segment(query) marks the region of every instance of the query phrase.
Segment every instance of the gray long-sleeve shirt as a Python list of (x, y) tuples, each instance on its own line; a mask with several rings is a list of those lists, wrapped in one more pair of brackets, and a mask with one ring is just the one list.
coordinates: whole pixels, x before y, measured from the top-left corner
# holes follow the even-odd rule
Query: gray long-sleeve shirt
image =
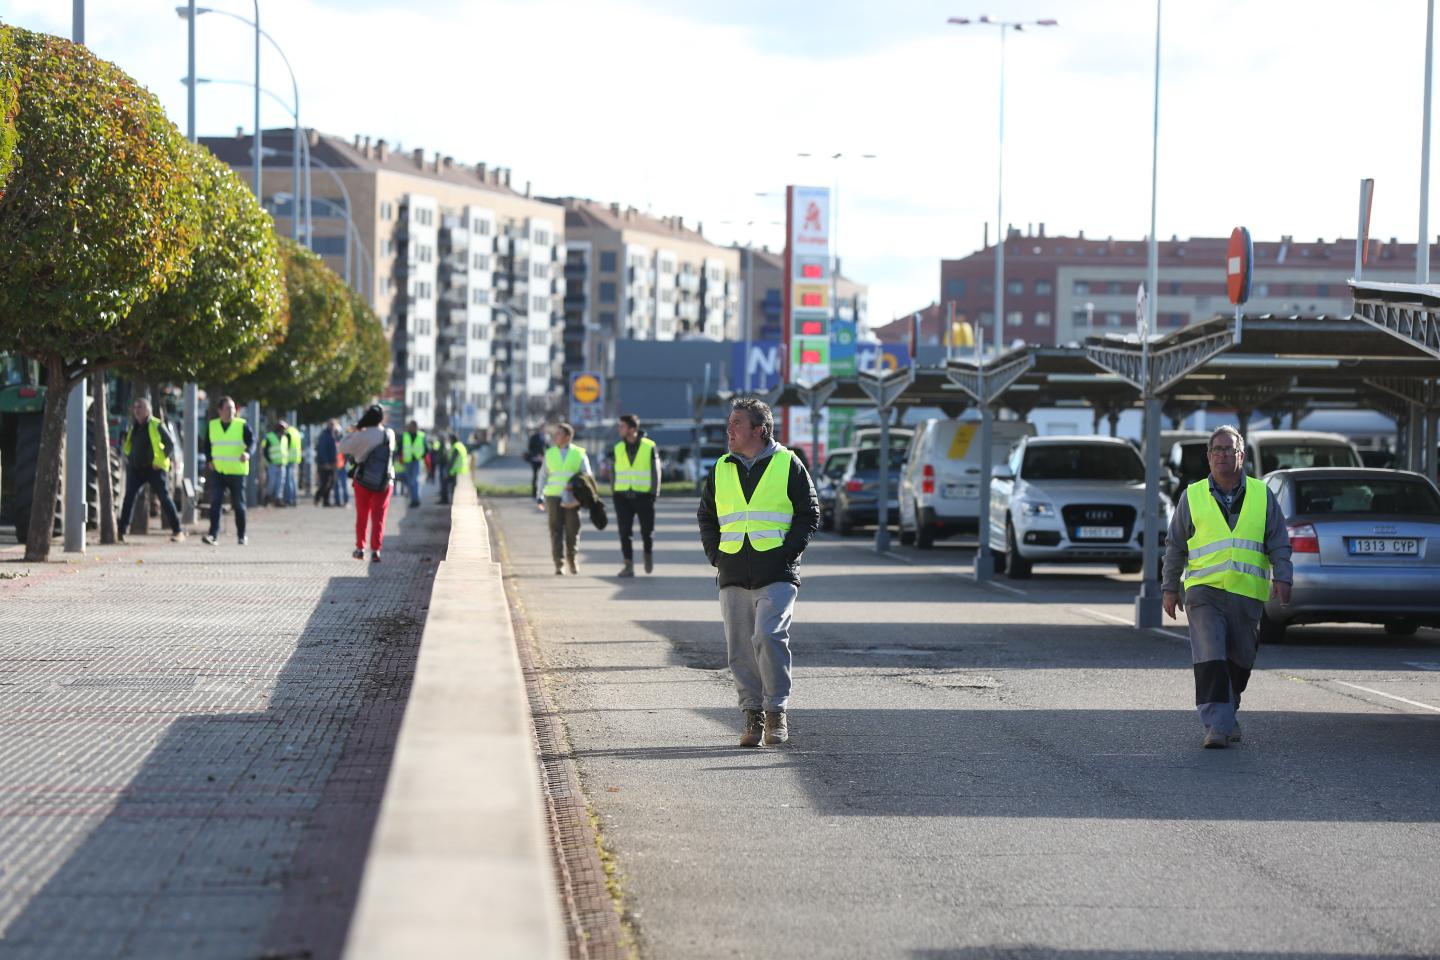
[[(1188, 541), (1195, 533), (1187, 494), (1183, 490), (1176, 502), (1167, 534), (1162, 576), (1162, 591), (1179, 593), (1188, 558)], [(1272, 580), (1287, 583), (1293, 580), (1290, 543), (1284, 516), (1272, 491), (1266, 487), (1267, 504), (1264, 546), (1272, 568)], [(1246, 483), (1243, 477), (1237, 490), (1230, 494), (1228, 509), (1225, 495), (1219, 490), (1212, 475), (1208, 480), (1210, 492), (1230, 528), (1234, 529), (1243, 504)]]

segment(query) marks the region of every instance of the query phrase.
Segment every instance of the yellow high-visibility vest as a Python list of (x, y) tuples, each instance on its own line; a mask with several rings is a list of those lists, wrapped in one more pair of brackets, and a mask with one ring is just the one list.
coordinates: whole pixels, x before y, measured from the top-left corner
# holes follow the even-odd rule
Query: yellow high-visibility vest
[(542, 492), (545, 497), (561, 497), (570, 481), (582, 468), (585, 452), (584, 447), (571, 443), (563, 455), (558, 447), (552, 446), (546, 450), (547, 481)]
[[(148, 430), (152, 453), (152, 463), (154, 468), (163, 471), (168, 471), (171, 462), (165, 453), (161, 439), (160, 428), (161, 422), (158, 418), (150, 417), (148, 421)], [(122, 443), (122, 450), (128, 461), (132, 446), (131, 439), (135, 425), (132, 418)]]
[(281, 465), (287, 462), (288, 456), (288, 433), (271, 431), (265, 435), (264, 439), (266, 462), (271, 465)]
[(228, 427), (218, 418), (209, 420), (208, 429), (210, 445), (210, 454), (209, 461), (217, 474), (228, 475), (246, 475), (250, 472), (248, 463), (240, 458), (245, 451), (244, 434), (245, 420), (238, 418), (232, 418)]
[(1264, 548), (1268, 501), (1266, 485), (1257, 478), (1247, 476), (1240, 514), (1232, 531), (1209, 489), (1209, 478), (1191, 484), (1186, 491), (1195, 533), (1187, 542), (1188, 558), (1183, 588), (1188, 590), (1191, 586), (1206, 585), (1262, 601), (1270, 598), (1271, 564)]
[(468, 470), (468, 451), (463, 442), (456, 440), (452, 446), (450, 469), (451, 476), (458, 476)]
[(300, 464), (303, 459), (303, 439), (301, 431), (297, 427), (291, 426), (286, 431), (287, 444), (285, 464)]
[(615, 446), (615, 468), (613, 488), (614, 492), (632, 491), (644, 493), (653, 491), (653, 461), (656, 444), (649, 437), (639, 439), (634, 463), (629, 460), (627, 447), (623, 440)]
[(404, 432), (401, 437), (402, 443), (402, 463), (407, 464), (424, 458), (426, 451), (426, 434), (422, 431), (418, 431), (414, 435)]
[(753, 550), (764, 552), (778, 548), (793, 523), (793, 507), (788, 494), (788, 482), (793, 454), (782, 446), (771, 458), (749, 500), (745, 498), (739, 476), (739, 471), (731, 453), (721, 457), (714, 470), (715, 500), (721, 538), (719, 551), (729, 554), (739, 553), (747, 537)]

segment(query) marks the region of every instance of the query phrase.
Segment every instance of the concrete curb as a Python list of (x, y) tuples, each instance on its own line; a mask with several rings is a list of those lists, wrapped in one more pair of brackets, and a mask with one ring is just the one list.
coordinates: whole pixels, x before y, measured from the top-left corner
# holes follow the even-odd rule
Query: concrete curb
[(499, 564), (491, 558), (488, 529), (469, 475), (455, 485), (448, 552), (437, 570), (415, 674), (344, 954), (346, 960), (389, 960), (399, 957), (567, 958), (569, 949), (549, 850), (529, 708)]

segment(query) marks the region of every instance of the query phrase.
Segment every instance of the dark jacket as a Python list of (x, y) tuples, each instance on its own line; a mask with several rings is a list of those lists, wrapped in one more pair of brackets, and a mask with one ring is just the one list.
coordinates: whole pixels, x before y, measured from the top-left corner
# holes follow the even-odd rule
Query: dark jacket
[[(154, 453), (151, 448), (148, 420), (144, 423), (138, 424), (129, 417), (126, 437), (130, 441), (131, 447), (127, 465), (131, 470), (144, 471), (152, 469), (154, 465)], [(162, 420), (159, 425), (159, 434), (164, 455), (171, 460), (175, 460), (175, 441), (169, 425)]]
[[(802, 552), (820, 525), (820, 512), (814, 486), (809, 474), (798, 458), (792, 457), (787, 489), (793, 512), (792, 524), (781, 546), (771, 551), (755, 551), (747, 539), (737, 554), (720, 553), (720, 532), (716, 509), (713, 470), (706, 478), (697, 514), (703, 548), (708, 559), (717, 569), (718, 587), (736, 586), (748, 589), (757, 589), (778, 582), (800, 583), (798, 568)], [(743, 493), (748, 498), (752, 495), (773, 456), (773, 452), (758, 459), (748, 471), (742, 461), (735, 460)]]
[(336, 465), (338, 457), (337, 441), (335, 433), (327, 427), (320, 427), (314, 446), (316, 464), (322, 468), (332, 468)]

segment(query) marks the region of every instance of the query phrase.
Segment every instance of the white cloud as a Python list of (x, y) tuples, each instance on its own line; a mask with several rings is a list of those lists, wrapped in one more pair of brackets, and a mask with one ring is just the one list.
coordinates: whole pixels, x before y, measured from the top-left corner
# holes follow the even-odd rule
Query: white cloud
[[(875, 320), (928, 303), (938, 295), (938, 259), (973, 252), (994, 215), (998, 38), (992, 29), (946, 27), (946, 15), (980, 13), (961, 0), (892, 2), (885, 30), (869, 14), (846, 36), (843, 9), (824, 24), (841, 52), (818, 57), (805, 25), (833, 8), (818, 4), (758, 4), (712, 23), (655, 0), (368, 3), (261, 0), (262, 19), (295, 64), (305, 123), (345, 137), (358, 132), (511, 168), (538, 193), (585, 195), (703, 221), (711, 237), (783, 244), (781, 199), (755, 197), (795, 182), (840, 183), (839, 249), (849, 273), (871, 284)], [(1244, 222), (1258, 239), (1353, 235), (1357, 181), (1364, 175), (1378, 179), (1373, 234), (1413, 240), (1417, 222), (1423, 5), (1380, 0), (1361, 8), (1295, 0), (1166, 5), (1163, 35), (1158, 233), (1217, 236)], [(1049, 232), (1139, 237), (1148, 229), (1154, 5), (1146, 0), (1007, 2), (1006, 16), (1059, 16), (1060, 27), (1011, 34), (1007, 45), (1006, 220), (1019, 225), (1044, 221)], [(154, 89), (178, 124), (184, 123), (185, 28), (169, 1), (89, 0), (90, 45)], [(208, 15), (198, 23), (201, 74), (249, 80), (254, 49), (243, 25)], [(250, 126), (250, 94), (241, 87), (201, 90), (200, 132), (224, 133)], [(48, 0), (0, 0), (7, 22), (68, 35), (70, 5)], [(267, 48), (264, 84), (289, 99), (289, 79)], [(875, 161), (801, 161), (801, 151), (879, 154)], [(284, 111), (266, 103), (265, 124), (288, 124)], [(224, 0), (216, 5), (249, 16), (250, 4)]]

